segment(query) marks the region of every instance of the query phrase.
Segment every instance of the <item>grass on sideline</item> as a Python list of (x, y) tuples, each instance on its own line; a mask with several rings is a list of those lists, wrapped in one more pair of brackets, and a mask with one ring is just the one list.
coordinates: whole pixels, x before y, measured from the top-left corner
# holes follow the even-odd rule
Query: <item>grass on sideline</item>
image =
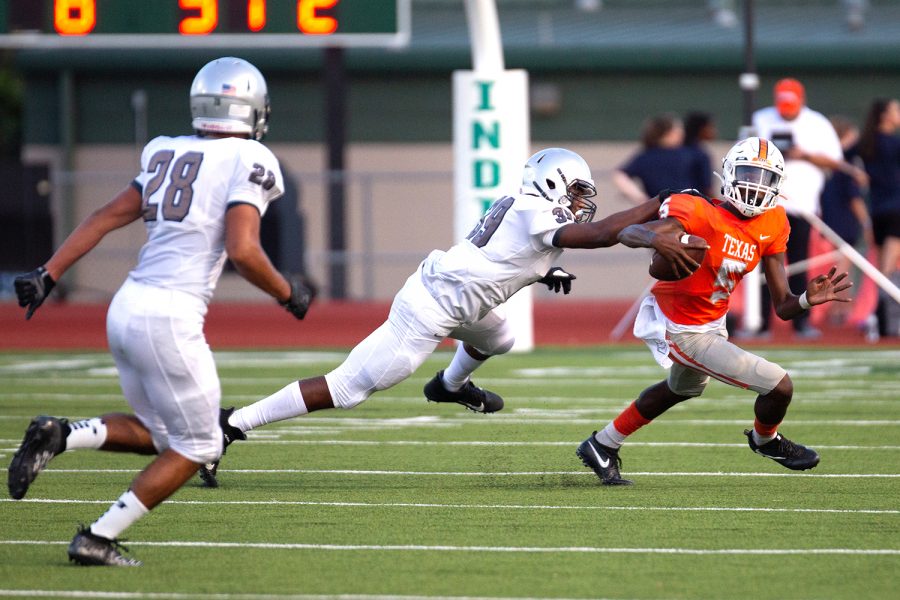
[[(219, 490), (202, 489), (197, 478), (125, 533), (130, 554), (146, 563), (138, 569), (78, 568), (67, 563), (65, 548), (79, 523), (91, 524), (121, 493), (148, 458), (79, 450), (59, 456), (32, 486), (25, 501), (0, 500), (0, 596), (132, 597), (233, 599), (272, 598), (441, 597), (667, 599), (783, 599), (896, 598), (900, 558), (900, 350), (770, 349), (762, 353), (789, 369), (795, 384), (795, 398), (781, 431), (821, 452), (821, 465), (809, 473), (793, 473), (749, 451), (741, 431), (752, 424), (753, 394), (712, 381), (704, 396), (682, 404), (633, 436), (623, 450), (624, 474), (635, 486), (604, 488), (574, 455), (577, 444), (612, 418), (645, 387), (664, 376), (645, 349), (549, 349), (492, 359), (476, 375), (475, 382), (502, 394), (507, 407), (497, 415), (476, 415), (459, 407), (425, 403), (421, 386), (451, 358), (449, 352), (436, 353), (411, 379), (350, 411), (325, 411), (259, 429), (229, 450), (222, 463)], [(76, 418), (129, 409), (120, 396), (111, 358), (105, 353), (0, 354), (0, 464), (7, 466), (31, 417), (42, 413)], [(217, 352), (225, 405), (246, 405), (297, 378), (326, 372), (343, 358), (343, 352)]]

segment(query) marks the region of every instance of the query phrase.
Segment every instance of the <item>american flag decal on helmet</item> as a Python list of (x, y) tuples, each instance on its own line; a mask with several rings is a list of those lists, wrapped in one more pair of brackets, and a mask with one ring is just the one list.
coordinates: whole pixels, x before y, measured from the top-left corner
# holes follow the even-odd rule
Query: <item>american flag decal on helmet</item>
[(228, 83), (223, 83), (222, 86), (222, 91), (221, 89), (222, 94), (231, 95), (235, 94), (237, 91), (235, 86)]

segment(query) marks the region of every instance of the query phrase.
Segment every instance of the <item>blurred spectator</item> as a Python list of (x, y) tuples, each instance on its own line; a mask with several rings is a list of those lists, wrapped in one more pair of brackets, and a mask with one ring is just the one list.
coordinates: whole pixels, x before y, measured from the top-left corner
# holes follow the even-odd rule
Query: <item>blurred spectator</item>
[[(859, 186), (853, 178), (844, 172), (836, 171), (829, 177), (824, 186), (821, 197), (822, 220), (848, 244), (855, 247), (863, 235), (867, 247), (874, 247), (872, 224), (866, 202)], [(829, 119), (839, 138), (844, 154), (844, 159), (850, 163), (854, 160), (855, 146), (859, 138), (859, 129), (846, 117), (834, 116)], [(836, 325), (844, 323), (851, 307), (845, 303), (831, 303), (829, 314)], [(850, 272), (851, 264), (850, 259), (842, 254), (836, 262), (839, 272)]]
[[(791, 228), (787, 249), (788, 264), (800, 263), (808, 258), (811, 225), (801, 216), (806, 213), (820, 214), (820, 197), (828, 170), (844, 172), (853, 176), (861, 186), (868, 182), (863, 170), (844, 161), (840, 142), (834, 128), (825, 116), (807, 106), (804, 86), (795, 79), (786, 78), (777, 82), (774, 88), (774, 105), (756, 111), (753, 116), (753, 126), (758, 136), (769, 139), (780, 149), (785, 158), (785, 179), (781, 189), (781, 202), (786, 210)], [(809, 313), (792, 320), (795, 335), (802, 339), (816, 339), (822, 333), (809, 325)], [(759, 334), (767, 336), (770, 322), (771, 302), (768, 288), (762, 287), (762, 325)], [(806, 270), (802, 269), (789, 276), (790, 289), (797, 294), (804, 289), (808, 279)]]
[[(738, 23), (738, 17), (736, 11), (736, 0), (707, 0), (707, 9), (714, 23), (722, 28), (735, 28)], [(868, 0), (840, 0), (840, 4), (843, 5), (846, 25), (852, 31), (861, 31), (865, 25), (866, 15), (869, 5)]]
[(717, 127), (712, 114), (700, 111), (693, 111), (686, 115), (684, 121), (684, 147), (694, 154), (694, 158), (691, 167), (691, 183), (688, 187), (695, 189), (709, 196), (717, 196), (719, 186), (713, 186), (712, 173), (712, 163), (705, 144), (714, 140), (718, 137)]
[(735, 8), (735, 0), (708, 0), (707, 3), (708, 10), (715, 24), (724, 28), (733, 28), (738, 24), (738, 20)]
[(636, 204), (640, 204), (665, 189), (682, 190), (692, 187), (690, 172), (693, 155), (683, 147), (684, 137), (684, 130), (681, 120), (675, 115), (666, 113), (646, 119), (642, 129), (642, 149), (632, 157), (622, 166), (613, 172), (612, 180), (617, 189), (631, 201)]
[(579, 10), (586, 12), (595, 12), (601, 10), (603, 7), (603, 0), (575, 0), (575, 7)]
[(868, 8), (868, 0), (842, 0), (845, 10), (845, 16), (847, 27), (852, 31), (858, 31), (864, 28), (865, 24), (866, 12)]
[[(896, 283), (900, 277), (894, 275), (900, 256), (900, 139), (896, 134), (900, 124), (900, 100), (882, 98), (872, 101), (858, 144), (858, 152), (865, 164), (865, 168), (870, 178), (870, 209), (874, 223), (874, 239), (879, 251), (879, 269)], [(885, 327), (886, 309), (894, 304), (886, 305), (883, 293), (879, 302), (879, 317), (882, 334), (897, 335), (896, 327)]]

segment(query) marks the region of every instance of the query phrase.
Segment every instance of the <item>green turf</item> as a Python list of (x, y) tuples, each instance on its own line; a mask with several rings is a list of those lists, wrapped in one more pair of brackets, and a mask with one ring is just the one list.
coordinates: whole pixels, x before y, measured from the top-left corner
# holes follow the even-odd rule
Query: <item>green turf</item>
[[(352, 411), (328, 411), (262, 428), (229, 449), (222, 466), (219, 490), (204, 489), (195, 480), (125, 533), (131, 554), (146, 563), (139, 569), (79, 568), (67, 564), (64, 548), (79, 523), (92, 523), (122, 492), (147, 458), (89, 451), (71, 452), (56, 458), (32, 486), (25, 501), (0, 500), (0, 596), (52, 596), (55, 591), (96, 598), (155, 593), (159, 598), (242, 598), (396, 596), (653, 599), (896, 599), (900, 576), (900, 350), (772, 349), (761, 353), (787, 368), (795, 382), (795, 397), (781, 432), (820, 451), (822, 463), (810, 473), (792, 473), (748, 450), (742, 430), (752, 424), (753, 395), (713, 381), (704, 396), (679, 406), (630, 438), (622, 453), (625, 474), (635, 486), (606, 488), (578, 461), (573, 450), (595, 429), (601, 428), (645, 387), (663, 377), (647, 351), (631, 348), (547, 349), (495, 358), (477, 373), (476, 382), (505, 396), (506, 408), (498, 415), (476, 415), (459, 407), (425, 403), (421, 387), (451, 356), (437, 353), (408, 382), (376, 395)], [(7, 465), (31, 416), (44, 413), (77, 418), (125, 410), (110, 358), (104, 353), (41, 354), (0, 354), (0, 463)], [(245, 405), (300, 377), (321, 374), (338, 364), (344, 353), (217, 352), (226, 405)]]

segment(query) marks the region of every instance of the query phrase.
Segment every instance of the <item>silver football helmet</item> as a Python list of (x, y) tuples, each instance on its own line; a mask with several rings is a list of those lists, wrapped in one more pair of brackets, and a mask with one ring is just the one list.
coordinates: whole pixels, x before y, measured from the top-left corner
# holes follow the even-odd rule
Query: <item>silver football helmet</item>
[(774, 144), (763, 138), (751, 137), (738, 142), (729, 151), (723, 159), (722, 192), (728, 201), (745, 217), (755, 217), (776, 206), (780, 188), (785, 176), (783, 155)]
[(571, 151), (561, 148), (548, 148), (538, 152), (529, 158), (525, 165), (522, 185), (520, 191), (523, 194), (542, 197), (551, 202), (569, 208), (578, 223), (586, 223), (592, 220), (596, 211), (596, 204), (588, 199), (596, 196), (597, 192), (589, 167), (582, 157)]
[(248, 134), (252, 139), (261, 140), (268, 130), (268, 122), (270, 110), (266, 81), (257, 68), (243, 59), (232, 57), (222, 57), (209, 62), (199, 70), (193, 81), (190, 92), (190, 104), (193, 128), (200, 132), (234, 134)]

